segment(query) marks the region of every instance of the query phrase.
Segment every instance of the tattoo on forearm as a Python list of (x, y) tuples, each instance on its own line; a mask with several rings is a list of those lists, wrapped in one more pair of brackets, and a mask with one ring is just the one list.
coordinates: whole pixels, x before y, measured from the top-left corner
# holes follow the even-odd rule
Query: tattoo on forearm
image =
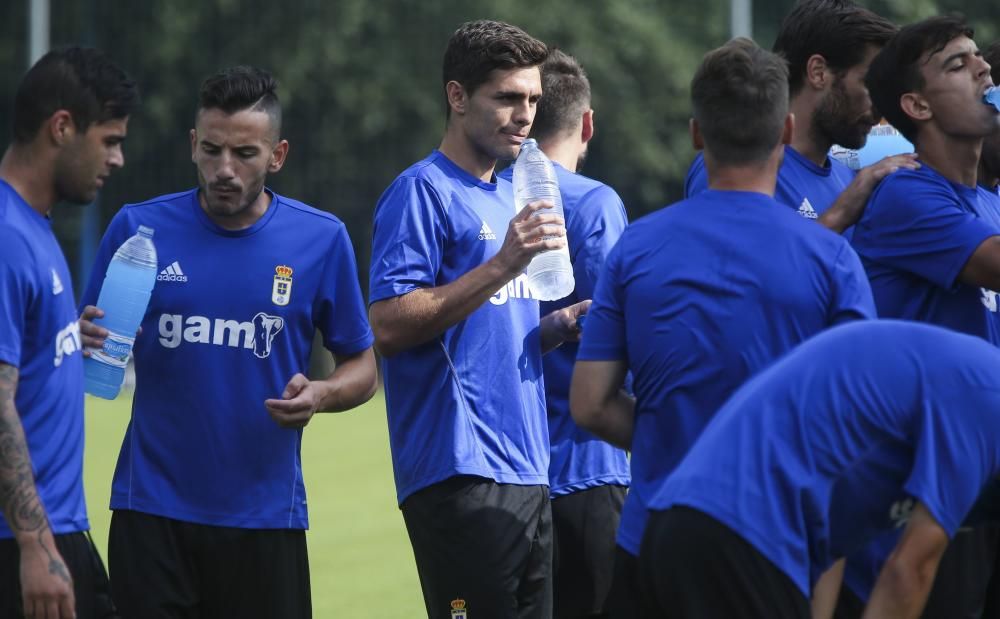
[(49, 561), (49, 573), (57, 576), (66, 582), (71, 583), (72, 579), (65, 564), (58, 553), (48, 547), (43, 537), (41, 532), (39, 532), (38, 539), (40, 545), (45, 552)]
[(12, 366), (0, 363), (0, 507), (9, 526), (14, 533), (44, 531), (48, 526), (47, 519), (37, 494), (26, 440), (14, 400), (18, 382), (18, 370)]

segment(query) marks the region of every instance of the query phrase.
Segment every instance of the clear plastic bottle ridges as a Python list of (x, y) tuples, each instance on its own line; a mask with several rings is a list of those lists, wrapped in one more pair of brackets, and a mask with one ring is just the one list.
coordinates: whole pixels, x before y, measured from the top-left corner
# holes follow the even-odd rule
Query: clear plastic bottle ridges
[(994, 106), (1000, 112), (1000, 87), (995, 86), (988, 89), (983, 96), (983, 103)]
[(90, 349), (90, 354), (84, 361), (85, 392), (107, 399), (114, 399), (120, 390), (136, 334), (146, 310), (156, 278), (157, 270), (156, 250), (152, 242), (153, 230), (145, 226), (139, 226), (137, 233), (122, 244), (111, 260), (98, 298), (97, 307), (104, 311), (104, 317), (93, 322), (108, 329), (110, 333), (101, 349)]
[[(543, 199), (554, 203), (555, 207), (551, 209), (544, 209), (539, 213), (550, 213), (563, 216), (563, 206), (557, 179), (553, 165), (534, 139), (526, 139), (514, 164), (512, 181), (514, 189), (516, 212), (520, 212), (527, 203)], [(575, 282), (567, 245), (558, 250), (550, 250), (537, 254), (527, 267), (527, 276), (532, 295), (536, 299), (548, 301), (564, 298), (574, 290)]]

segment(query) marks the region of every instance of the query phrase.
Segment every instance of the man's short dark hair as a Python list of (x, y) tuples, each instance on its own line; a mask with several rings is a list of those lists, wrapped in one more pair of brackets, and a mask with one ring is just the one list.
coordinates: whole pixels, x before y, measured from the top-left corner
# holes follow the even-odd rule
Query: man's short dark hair
[(789, 66), (789, 87), (793, 97), (804, 87), (808, 59), (817, 54), (823, 57), (828, 65), (838, 75), (863, 61), (868, 45), (883, 46), (893, 37), (897, 30), (896, 26), (884, 18), (865, 8), (856, 5), (848, 0), (804, 0), (795, 5), (782, 22), (772, 50), (785, 58)]
[(542, 97), (539, 101), (531, 130), (531, 136), (540, 141), (563, 134), (577, 126), (583, 114), (590, 108), (591, 94), (589, 81), (584, 70), (575, 58), (557, 49), (552, 49), (541, 67), (542, 77)]
[(789, 93), (787, 63), (779, 56), (762, 49), (749, 39), (737, 38), (706, 54), (691, 83), (693, 114), (704, 140), (706, 151), (720, 164), (748, 164), (766, 160), (780, 142), (788, 112)]
[(15, 142), (26, 143), (34, 139), (45, 120), (60, 109), (70, 113), (77, 131), (83, 133), (93, 124), (127, 117), (139, 103), (139, 93), (135, 82), (101, 50), (73, 46), (50, 51), (35, 63), (22, 79), (15, 96), (13, 115), (13, 134)]
[(449, 39), (443, 62), (443, 84), (447, 85), (451, 81), (457, 81), (470, 96), (475, 90), (489, 79), (492, 72), (497, 69), (507, 70), (541, 65), (549, 53), (545, 44), (529, 35), (518, 27), (499, 21), (481, 20), (462, 24)]
[(973, 37), (973, 30), (959, 16), (937, 16), (905, 27), (880, 51), (873, 61), (865, 80), (874, 106), (903, 136), (913, 143), (917, 142), (917, 126), (903, 110), (900, 104), (901, 98), (906, 93), (917, 91), (925, 85), (920, 69), (921, 59), (941, 51), (952, 40), (961, 36)]
[(246, 65), (241, 65), (225, 69), (205, 79), (201, 86), (199, 97), (199, 111), (209, 109), (217, 109), (229, 115), (245, 110), (263, 111), (269, 115), (275, 136), (280, 135), (282, 116), (281, 106), (277, 93), (278, 82), (270, 73), (257, 67)]
[(991, 78), (995, 85), (1000, 81), (1000, 40), (998, 40), (989, 45), (983, 52), (983, 58), (987, 63), (991, 65)]

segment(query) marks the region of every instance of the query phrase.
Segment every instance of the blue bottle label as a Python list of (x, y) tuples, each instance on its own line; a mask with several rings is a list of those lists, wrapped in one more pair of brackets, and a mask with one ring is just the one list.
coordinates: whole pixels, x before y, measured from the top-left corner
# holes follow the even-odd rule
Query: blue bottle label
[(100, 362), (114, 367), (125, 368), (130, 357), (135, 338), (125, 337), (111, 332), (105, 340), (103, 347), (100, 349), (91, 349), (91, 354), (94, 359)]

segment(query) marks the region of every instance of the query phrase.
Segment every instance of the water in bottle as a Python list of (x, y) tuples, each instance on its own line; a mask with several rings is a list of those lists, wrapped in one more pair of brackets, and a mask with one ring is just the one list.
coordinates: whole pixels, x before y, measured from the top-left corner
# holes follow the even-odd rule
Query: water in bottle
[[(551, 209), (545, 209), (539, 213), (551, 213), (563, 216), (563, 205), (556, 175), (552, 164), (534, 139), (526, 139), (522, 145), (519, 155), (514, 164), (513, 177), (516, 211), (520, 212), (526, 204), (539, 200), (547, 200), (556, 205)], [(573, 291), (575, 283), (567, 245), (560, 249), (546, 251), (535, 255), (527, 268), (527, 277), (532, 296), (540, 300), (550, 301), (563, 298)]]
[(983, 103), (994, 106), (1000, 112), (1000, 87), (995, 86), (988, 89), (983, 96)]
[(137, 233), (120, 246), (111, 260), (98, 298), (97, 307), (104, 311), (105, 317), (93, 321), (99, 325), (105, 327), (110, 333), (101, 349), (89, 349), (90, 355), (84, 362), (86, 392), (107, 399), (114, 399), (120, 390), (136, 334), (146, 310), (156, 278), (157, 260), (155, 248), (152, 242), (153, 229), (140, 225)]

